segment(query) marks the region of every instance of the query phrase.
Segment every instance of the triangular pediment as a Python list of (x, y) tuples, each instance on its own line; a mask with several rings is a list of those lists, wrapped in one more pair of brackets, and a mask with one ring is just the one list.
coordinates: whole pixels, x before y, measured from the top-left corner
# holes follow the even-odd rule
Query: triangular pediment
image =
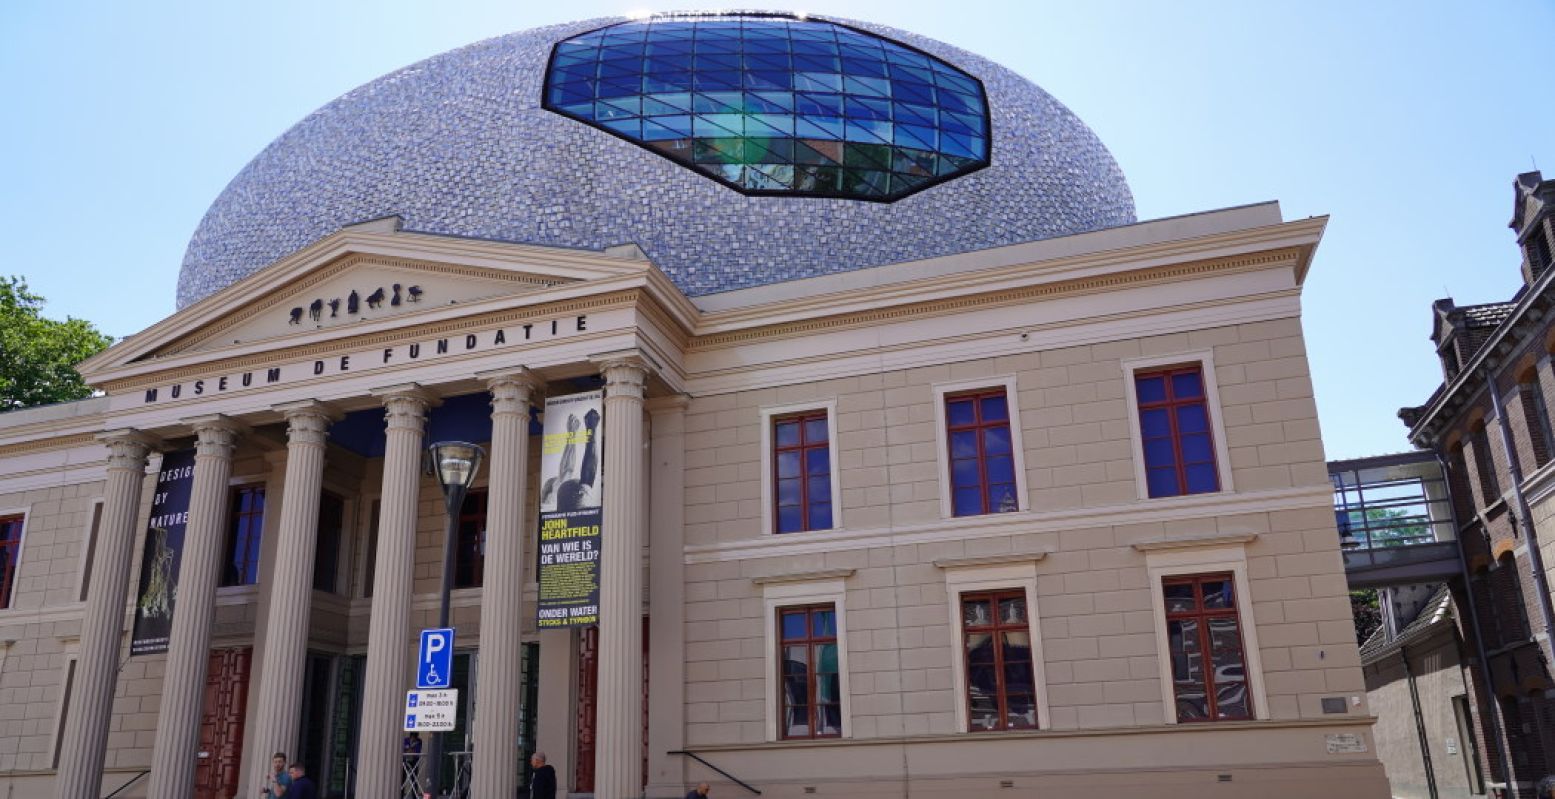
[(386, 325), (415, 324), (459, 306), (483, 306), (512, 297), (516, 303), (573, 285), (637, 278), (654, 269), (635, 247), (614, 248), (604, 253), (471, 240), (369, 228), (348, 228), (316, 243), (188, 307), (86, 361), (78, 367), (88, 380), (139, 364), (199, 358), (203, 353), (229, 354), (235, 349), (273, 349), (333, 335), (347, 336)]
[(327, 265), (295, 283), (247, 303), (222, 319), (155, 351), (154, 357), (189, 352), (208, 351), (305, 332), (340, 328), (421, 312), (432, 308), (527, 293), (576, 280), (559, 276), (369, 255), (350, 255)]

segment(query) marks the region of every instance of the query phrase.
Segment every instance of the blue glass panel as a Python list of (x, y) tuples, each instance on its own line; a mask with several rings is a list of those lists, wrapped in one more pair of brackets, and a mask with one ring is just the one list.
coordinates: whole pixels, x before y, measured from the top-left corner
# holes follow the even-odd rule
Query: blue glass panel
[(1166, 399), (1165, 378), (1157, 376), (1155, 377), (1144, 377), (1136, 380), (1136, 394), (1139, 402), (1148, 403), (1158, 402)]
[(796, 446), (801, 443), (800, 435), (801, 435), (800, 425), (799, 421), (787, 421), (774, 424), (774, 442), (777, 447), (787, 448)]
[(1201, 397), (1203, 393), (1201, 375), (1197, 371), (1172, 375), (1172, 388), (1175, 399), (1188, 399)]
[(1163, 437), (1144, 440), (1143, 446), (1145, 462), (1148, 467), (1163, 467), (1173, 465), (1175, 457), (1171, 439)]
[[(836, 637), (835, 610), (818, 610), (811, 613), (811, 637), (818, 638), (827, 638)], [(823, 655), (821, 660), (825, 659)]]
[(830, 473), (829, 456), (829, 447), (818, 447), (806, 450), (806, 472), (811, 475), (825, 475)]
[(798, 477), (800, 473), (800, 458), (798, 452), (780, 452), (777, 457), (777, 470), (779, 478)]
[(807, 487), (809, 500), (813, 503), (818, 502), (829, 502), (831, 498), (830, 484), (830, 480), (829, 476), (821, 476), (808, 478)]
[(1014, 483), (1014, 467), (1012, 457), (1008, 456), (987, 457), (986, 470), (989, 484)]
[(978, 462), (974, 457), (964, 459), (957, 459), (952, 461), (952, 485), (957, 487), (976, 486), (980, 484), (981, 478)]
[(975, 423), (976, 419), (974, 404), (975, 400), (969, 399), (949, 400), (946, 405), (948, 423), (953, 426), (961, 426)]
[(976, 429), (952, 432), (950, 436), (951, 440), (950, 444), (952, 458), (973, 458), (977, 457)]
[(948, 63), (879, 36), (822, 20), (732, 14), (688, 19), (655, 18), (618, 24), (557, 43), (542, 92), (548, 109), (612, 131), (740, 189), (890, 200), (987, 164), (986, 96), (977, 80)]
[(1147, 469), (1147, 483), (1150, 497), (1176, 496), (1182, 493), (1178, 487), (1177, 473), (1175, 469)]
[(782, 479), (777, 481), (777, 505), (782, 506), (800, 504), (802, 498), (801, 493), (801, 481), (797, 479)]
[(1204, 407), (1201, 403), (1176, 407), (1178, 428), (1180, 433), (1187, 433), (1204, 432), (1208, 430), (1207, 415)]
[(993, 396), (988, 396), (980, 399), (980, 413), (982, 421), (987, 422), (1008, 420), (1008, 411), (1006, 395), (1001, 394)]
[(1187, 484), (1187, 493), (1197, 493), (1214, 492), (1219, 490), (1217, 474), (1213, 463), (1192, 464), (1185, 468)]
[(782, 618), (782, 639), (787, 640), (806, 639), (806, 618), (803, 612), (798, 613), (783, 613)]
[(1011, 442), (1009, 427), (1005, 426), (986, 427), (982, 430), (983, 436), (984, 452), (989, 455), (1002, 455), (1012, 453)]
[(953, 498), (953, 512), (955, 516), (975, 515), (983, 513), (982, 492), (978, 487), (954, 489)]
[(826, 418), (821, 418), (811, 419), (805, 422), (804, 431), (804, 437), (807, 442), (812, 443), (818, 443), (828, 441), (828, 422)]
[(1150, 409), (1141, 412), (1141, 431), (1144, 438), (1167, 437), (1171, 435), (1170, 422), (1167, 409)]
[(824, 530), (832, 527), (830, 503), (812, 503), (808, 510), (809, 530)]
[(1199, 434), (1189, 434), (1181, 436), (1182, 457), (1185, 463), (1212, 461), (1212, 449), (1208, 434), (1197, 433)]
[(779, 507), (777, 517), (777, 532), (781, 533), (799, 531), (803, 529), (803, 508), (797, 505), (793, 506)]

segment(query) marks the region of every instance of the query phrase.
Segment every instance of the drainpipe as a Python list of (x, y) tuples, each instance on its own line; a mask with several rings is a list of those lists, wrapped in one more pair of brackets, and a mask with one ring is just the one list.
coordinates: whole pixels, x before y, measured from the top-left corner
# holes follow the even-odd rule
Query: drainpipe
[(1493, 411), (1496, 415), (1503, 447), (1508, 465), (1513, 497), (1518, 517), (1517, 522), (1522, 531), (1529, 550), (1529, 567), (1539, 600), (1539, 608), (1543, 623), (1545, 636), (1545, 647), (1540, 648), (1546, 659), (1546, 669), (1551, 667), (1546, 648), (1555, 645), (1555, 610), (1552, 606), (1549, 587), (1546, 580), (1539, 541), (1522, 488), (1523, 477), (1513, 442), (1512, 434), (1494, 375), (1487, 369), (1484, 373), (1492, 403)]
[[(1506, 738), (1501, 734), (1505, 727), (1500, 704), (1495, 695), (1488, 657), (1481, 630), (1474, 592), (1460, 537), (1458, 547), (1459, 563), (1468, 610), (1469, 621), (1468, 626), (1473, 634), (1476, 653), (1480, 666), (1479, 670), (1481, 684), (1479, 688), (1489, 709), (1489, 734), (1496, 748), (1501, 769), (1501, 781), (1515, 796), (1515, 788), (1511, 787), (1510, 756)], [(1440, 452), (1435, 451), (1436, 462), (1443, 476), (1443, 486), (1448, 502), (1449, 516), (1455, 536), (1460, 536), (1461, 532), (1447, 466)]]
[(1418, 741), (1420, 746), (1423, 765), (1430, 799), (1439, 799), (1430, 747), (1415, 675), (1409, 663), (1407, 646), (1400, 645), (1399, 651), (1401, 662), (1408, 686), (1414, 714)]

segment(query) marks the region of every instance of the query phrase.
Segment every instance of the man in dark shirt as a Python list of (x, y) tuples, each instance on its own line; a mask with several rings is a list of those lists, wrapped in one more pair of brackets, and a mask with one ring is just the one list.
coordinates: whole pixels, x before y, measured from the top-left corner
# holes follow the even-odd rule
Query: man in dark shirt
[(541, 752), (535, 752), (531, 758), (532, 775), (530, 787), (530, 799), (556, 799), (557, 783), (554, 767), (547, 764), (545, 754)]
[(289, 773), (292, 779), (291, 787), (286, 792), (288, 799), (318, 799), (317, 787), (311, 779), (305, 775), (305, 768), (301, 763), (293, 762), (289, 768)]
[(705, 799), (708, 795), (710, 791), (710, 785), (704, 782), (697, 785), (696, 788), (687, 793), (685, 799)]

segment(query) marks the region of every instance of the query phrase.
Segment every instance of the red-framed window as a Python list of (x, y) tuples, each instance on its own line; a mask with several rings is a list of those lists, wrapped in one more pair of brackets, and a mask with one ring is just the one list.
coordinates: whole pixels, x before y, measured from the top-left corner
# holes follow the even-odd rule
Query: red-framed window
[(472, 491), (466, 495), (460, 512), (455, 550), (454, 579), (453, 588), (474, 588), (483, 586), (484, 559), (487, 527), (487, 491)]
[(1134, 377), (1149, 497), (1163, 497), (1220, 491), (1220, 487), (1202, 368), (1198, 363), (1153, 371), (1136, 373)]
[(221, 586), (256, 585), (258, 578), (266, 495), (264, 486), (246, 486), (234, 489), (231, 505), (231, 522), (229, 529), (227, 556), (224, 562)]
[(19, 563), (25, 517), (20, 515), (0, 517), (0, 610), (11, 607), (12, 599)]
[(953, 516), (965, 516), (1017, 511), (1019, 507), (1013, 444), (1007, 395), (1004, 388), (948, 395), (945, 402)]
[(780, 681), (778, 703), (780, 738), (791, 739), (841, 737), (841, 684), (835, 604), (782, 608), (776, 612), (780, 641), (777, 664)]
[(774, 532), (781, 533), (830, 529), (833, 525), (833, 512), (828, 414), (825, 410), (776, 417), (772, 422), (774, 519)]
[(1213, 574), (1164, 578), (1162, 587), (1164, 599), (1177, 718), (1179, 722), (1195, 722), (1252, 719), (1253, 711), (1232, 573)]
[(1024, 590), (1006, 591), (961, 594), (961, 605), (969, 730), (973, 732), (1038, 728), (1031, 638)]

